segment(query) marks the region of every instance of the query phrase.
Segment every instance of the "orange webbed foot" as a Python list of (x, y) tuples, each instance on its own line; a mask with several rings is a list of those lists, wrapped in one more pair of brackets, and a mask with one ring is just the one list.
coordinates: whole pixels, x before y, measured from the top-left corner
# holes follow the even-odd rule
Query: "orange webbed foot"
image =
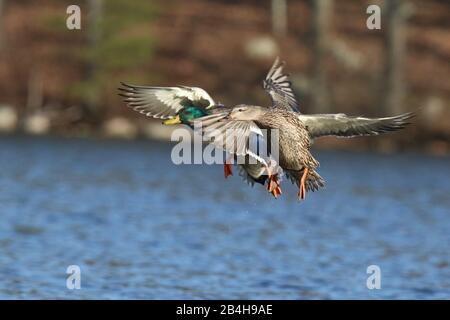
[(272, 190), (271, 193), (276, 200), (277, 198), (277, 197), (282, 195), (282, 191), (280, 187), (278, 186)]
[(233, 175), (232, 170), (232, 168), (230, 164), (226, 163), (224, 165), (224, 177), (226, 178), (231, 175)]
[(274, 198), (276, 198), (281, 195), (282, 195), (282, 192), (280, 184), (278, 179), (278, 175), (276, 174), (269, 176), (268, 181), (267, 190), (272, 194)]

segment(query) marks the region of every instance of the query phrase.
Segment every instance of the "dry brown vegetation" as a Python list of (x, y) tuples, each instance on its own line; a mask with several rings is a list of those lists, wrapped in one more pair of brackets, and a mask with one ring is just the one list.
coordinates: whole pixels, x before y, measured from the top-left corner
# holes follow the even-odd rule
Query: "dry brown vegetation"
[[(304, 112), (315, 112), (314, 98), (315, 90), (314, 81), (315, 63), (312, 1), (300, 1), (288, 0), (287, 32), (285, 36), (273, 37), (270, 1), (221, 1), (191, 0), (187, 1), (161, 0), (152, 1), (154, 13), (147, 21), (126, 24), (122, 29), (113, 31), (120, 37), (148, 37), (152, 44), (147, 57), (138, 63), (100, 68), (104, 74), (86, 82), (86, 62), (89, 51), (87, 40), (88, 26), (83, 20), (83, 30), (70, 32), (65, 27), (65, 9), (70, 1), (4, 1), (0, 57), (0, 102), (12, 105), (23, 115), (36, 103), (30, 102), (30, 92), (37, 91), (38, 105), (51, 110), (53, 131), (63, 133), (95, 132), (106, 119), (119, 115), (136, 120), (141, 118), (126, 109), (114, 90), (121, 81), (164, 86), (180, 84), (203, 87), (219, 101), (229, 105), (242, 102), (266, 105), (270, 102), (261, 89), (261, 81), (276, 55), (280, 55), (286, 63)], [(421, 146), (441, 153), (447, 151), (450, 137), (450, 2), (437, 0), (427, 1), (406, 1), (411, 11), (405, 27), (406, 44), (402, 77), (406, 89), (400, 110), (419, 112), (414, 125), (403, 132), (381, 140), (380, 145), (388, 149), (394, 146)], [(324, 61), (329, 99), (328, 111), (360, 115), (381, 116), (389, 113), (383, 99), (386, 94), (385, 75), (387, 59), (383, 13), (381, 30), (367, 30), (366, 25), (366, 8), (370, 4), (384, 1), (335, 1), (329, 23), (329, 41)], [(364, 147), (375, 141), (368, 138), (352, 142), (350, 147)], [(274, 49), (258, 49), (258, 45), (275, 44)], [(79, 1), (83, 11), (87, 8), (87, 1)], [(323, 144), (340, 144), (335, 140), (326, 140)], [(93, 83), (95, 91), (84, 90)], [(121, 52), (132, 58), (135, 52)], [(103, 36), (110, 31), (104, 29)]]

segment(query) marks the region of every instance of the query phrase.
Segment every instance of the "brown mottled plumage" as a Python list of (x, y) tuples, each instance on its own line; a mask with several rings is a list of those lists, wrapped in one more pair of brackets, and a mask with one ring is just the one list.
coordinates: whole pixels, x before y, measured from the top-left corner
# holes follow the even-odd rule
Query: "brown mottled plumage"
[(262, 129), (279, 129), (279, 164), (286, 170), (299, 171), (306, 167), (313, 169), (319, 166), (319, 162), (311, 155), (310, 151), (311, 143), (308, 132), (305, 126), (298, 118), (294, 112), (287, 111), (280, 109), (276, 109), (265, 113), (253, 121)]
[[(324, 181), (315, 170), (319, 166), (319, 162), (310, 154), (311, 140), (309, 133), (305, 125), (298, 117), (298, 113), (278, 108), (270, 109), (257, 106), (238, 105), (228, 113), (217, 114), (198, 119), (204, 127), (204, 134), (208, 137), (214, 137), (217, 145), (230, 153), (240, 155), (244, 155), (248, 153), (248, 142), (229, 143), (228, 135), (238, 131), (238, 137), (245, 140), (254, 132), (257, 134), (260, 129), (267, 129), (268, 143), (270, 145), (272, 139), (275, 139), (273, 129), (278, 130), (278, 164), (288, 175), (290, 179), (296, 178), (300, 181), (303, 176), (305, 180), (302, 186), (298, 181), (298, 185), (306, 190), (300, 191), (299, 197), (304, 198), (304, 191), (313, 191), (324, 185)], [(272, 154), (275, 150), (271, 150)]]
[(310, 152), (311, 144), (311, 140), (307, 129), (303, 122), (299, 120), (297, 114), (293, 112), (280, 109), (276, 109), (269, 113), (265, 113), (262, 117), (254, 121), (260, 128), (269, 129), (279, 129), (279, 164), (283, 169), (289, 179), (300, 187), (299, 184), (305, 168), (310, 169), (306, 178), (306, 191), (314, 191), (324, 186), (324, 179), (314, 170), (319, 166), (319, 162), (314, 158)]

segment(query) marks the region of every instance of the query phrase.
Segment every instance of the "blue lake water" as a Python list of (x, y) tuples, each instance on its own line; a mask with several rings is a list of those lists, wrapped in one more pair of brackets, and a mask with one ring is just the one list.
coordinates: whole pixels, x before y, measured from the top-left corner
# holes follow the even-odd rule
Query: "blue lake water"
[[(283, 198), (275, 200), (259, 185), (252, 188), (235, 175), (225, 181), (222, 166), (193, 165), (175, 166), (170, 161), (171, 145), (146, 141), (114, 141), (48, 138), (1, 137), (0, 145), (0, 298), (7, 299), (272, 299), (450, 299), (450, 159), (409, 153), (390, 155), (344, 152), (314, 151), (321, 164), (319, 172), (328, 182), (325, 190), (308, 194), (305, 202), (296, 201), (297, 190), (285, 181)], [(69, 290), (66, 286), (66, 270), (69, 265), (78, 265), (81, 270), (81, 289)], [(381, 271), (381, 289), (369, 290), (366, 285), (368, 265), (378, 265)]]

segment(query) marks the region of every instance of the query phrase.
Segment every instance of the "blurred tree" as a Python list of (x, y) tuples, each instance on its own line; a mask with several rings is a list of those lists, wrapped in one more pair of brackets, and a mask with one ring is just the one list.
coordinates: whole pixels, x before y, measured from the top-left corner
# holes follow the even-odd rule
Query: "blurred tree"
[(282, 37), (286, 35), (287, 31), (287, 0), (272, 0), (271, 4), (272, 20), (272, 28), (274, 35), (278, 37)]
[(384, 78), (383, 97), (384, 114), (397, 114), (404, 111), (404, 100), (406, 91), (404, 77), (404, 66), (406, 43), (406, 33), (405, 24), (406, 20), (410, 14), (410, 7), (402, 0), (390, 0), (385, 2), (386, 21), (387, 27), (385, 31), (385, 59)]
[[(102, 20), (103, 10), (103, 0), (88, 0), (88, 22), (89, 26), (88, 33), (88, 44), (91, 49), (95, 49), (99, 42), (101, 34), (100, 35), (101, 30), (100, 25)], [(90, 69), (88, 69), (88, 73), (91, 73), (95, 71), (95, 63), (90, 64)]]
[[(90, 51), (95, 51), (99, 44), (101, 33), (100, 35), (101, 30), (100, 25), (102, 20), (103, 10), (103, 0), (88, 0), (88, 29), (87, 38), (88, 46)], [(94, 88), (98, 85), (93, 83), (97, 82), (96, 81), (96, 74), (98, 63), (93, 55), (88, 60), (86, 64), (85, 77), (87, 83), (94, 84)], [(100, 110), (97, 105), (98, 99), (98, 92), (94, 89), (86, 97), (86, 105), (90, 114), (98, 116)]]
[(313, 86), (314, 112), (319, 113), (326, 113), (331, 112), (330, 105), (329, 90), (326, 77), (326, 59), (330, 41), (328, 33), (329, 33), (329, 26), (332, 12), (333, 0), (315, 0), (313, 3), (313, 28), (314, 50), (314, 75)]
[(82, 50), (82, 58), (85, 62), (84, 76), (81, 81), (74, 84), (71, 89), (72, 94), (86, 103), (87, 110), (93, 118), (101, 119), (105, 110), (101, 109), (107, 104), (112, 92), (115, 92), (120, 79), (120, 74), (127, 74), (127, 79), (138, 78), (142, 75), (142, 66), (150, 60), (154, 43), (149, 31), (149, 24), (157, 11), (155, 4), (143, 1), (110, 0), (106, 1), (100, 0), (87, 0), (89, 12), (86, 39), (86, 50)]
[(4, 30), (3, 21), (4, 15), (3, 11), (4, 7), (4, 0), (0, 0), (0, 50), (2, 50), (4, 45), (4, 39), (3, 28)]
[(41, 70), (39, 66), (36, 66), (29, 70), (27, 89), (27, 93), (26, 112), (31, 113), (35, 112), (41, 109), (43, 104), (43, 87), (42, 74)]

